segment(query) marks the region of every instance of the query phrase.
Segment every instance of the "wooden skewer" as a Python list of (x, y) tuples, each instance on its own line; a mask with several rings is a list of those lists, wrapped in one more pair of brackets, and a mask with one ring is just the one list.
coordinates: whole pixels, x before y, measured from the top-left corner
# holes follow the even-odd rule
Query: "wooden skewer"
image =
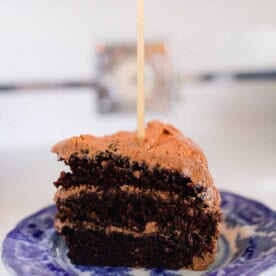
[(138, 129), (137, 134), (139, 139), (143, 139), (145, 135), (144, 122), (144, 58), (144, 4), (144, 0), (138, 0), (138, 20), (137, 41), (137, 123)]

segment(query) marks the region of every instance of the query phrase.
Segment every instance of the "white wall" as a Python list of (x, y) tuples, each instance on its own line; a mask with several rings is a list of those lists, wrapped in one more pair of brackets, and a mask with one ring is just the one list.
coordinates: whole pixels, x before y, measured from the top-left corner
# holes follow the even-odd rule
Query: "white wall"
[[(122, 41), (135, 40), (136, 34), (136, 0), (58, 0), (30, 0), (26, 1), (18, 0), (0, 0), (0, 81), (71, 78), (88, 77), (93, 73), (93, 56), (96, 44), (102, 41)], [(146, 0), (146, 35), (148, 39), (155, 39), (164, 38), (170, 43), (175, 70), (181, 69), (188, 73), (210, 69), (226, 69), (241, 68), (252, 69), (256, 67), (263, 68), (276, 66), (276, 0), (234, 0), (230, 1), (222, 0)]]

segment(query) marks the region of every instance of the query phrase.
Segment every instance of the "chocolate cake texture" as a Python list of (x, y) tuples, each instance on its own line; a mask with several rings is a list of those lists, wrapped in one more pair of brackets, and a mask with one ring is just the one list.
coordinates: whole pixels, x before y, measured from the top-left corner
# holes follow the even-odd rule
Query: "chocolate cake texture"
[(186, 268), (196, 270), (206, 269), (214, 260), (217, 249), (217, 242), (219, 235), (219, 224), (221, 220), (220, 195), (213, 183), (204, 154), (197, 145), (172, 126), (158, 121), (154, 121), (149, 123), (146, 129), (144, 140), (138, 139), (136, 131), (130, 132), (119, 132), (113, 135), (98, 138), (90, 135), (83, 135), (65, 140), (54, 146), (51, 150), (70, 167), (70, 172), (61, 172), (60, 176), (54, 183), (58, 189), (55, 195), (57, 210), (55, 225), (58, 233), (64, 236), (68, 249), (68, 256), (72, 263), (82, 265), (153, 267), (175, 269)]

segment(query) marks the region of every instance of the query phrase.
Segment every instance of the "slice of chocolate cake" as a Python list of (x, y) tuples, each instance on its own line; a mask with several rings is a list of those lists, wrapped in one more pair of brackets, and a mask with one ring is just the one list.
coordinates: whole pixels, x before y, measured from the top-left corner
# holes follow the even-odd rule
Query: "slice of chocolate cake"
[(64, 236), (69, 250), (68, 256), (74, 264), (106, 266), (157, 267), (174, 269), (185, 268), (200, 270), (207, 268), (214, 260), (217, 248), (217, 240), (219, 235), (218, 226), (221, 219), (220, 196), (217, 190), (213, 185), (213, 181), (208, 169), (206, 158), (200, 149), (191, 140), (186, 138), (172, 126), (155, 121), (148, 124), (144, 140), (137, 140), (137, 132), (120, 132), (113, 135), (99, 138), (88, 135), (70, 138), (55, 145), (52, 151), (71, 168), (71, 172), (62, 172), (55, 184), (58, 189), (55, 196), (55, 200), (57, 207), (56, 224), (57, 232)]

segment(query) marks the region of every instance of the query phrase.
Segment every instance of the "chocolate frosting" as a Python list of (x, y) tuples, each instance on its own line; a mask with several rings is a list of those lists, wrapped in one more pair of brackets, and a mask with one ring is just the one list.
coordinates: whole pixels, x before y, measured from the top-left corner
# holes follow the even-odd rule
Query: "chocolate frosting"
[(131, 161), (135, 161), (141, 163), (145, 163), (149, 168), (153, 168), (157, 166), (167, 169), (177, 171), (190, 178), (193, 184), (199, 184), (207, 188), (204, 201), (210, 206), (217, 207), (220, 205), (220, 196), (213, 184), (213, 180), (208, 169), (207, 161), (203, 152), (191, 139), (187, 138), (178, 130), (170, 124), (164, 124), (158, 121), (153, 121), (148, 123), (145, 133), (145, 138), (141, 140), (137, 138), (137, 131), (130, 132), (122, 131), (109, 136), (97, 137), (90, 135), (82, 135), (78, 137), (74, 137), (64, 140), (54, 146), (51, 151), (58, 154), (59, 159), (67, 161), (74, 153), (80, 157), (84, 156), (88, 158), (92, 158), (99, 153), (107, 150), (117, 155), (128, 157)]

